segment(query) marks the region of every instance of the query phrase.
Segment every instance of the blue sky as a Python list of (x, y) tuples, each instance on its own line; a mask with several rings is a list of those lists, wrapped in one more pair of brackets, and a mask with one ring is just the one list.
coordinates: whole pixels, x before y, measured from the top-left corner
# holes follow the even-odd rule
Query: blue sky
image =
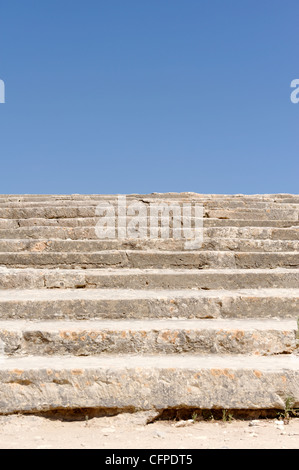
[(298, 46), (299, 1), (295, 0), (11, 0), (0, 2), (0, 77), (6, 84), (6, 104), (0, 104), (0, 123), (1, 193), (139, 193), (177, 191), (193, 191), (203, 193), (298, 193), (299, 167), (299, 104), (290, 102), (291, 81), (299, 77)]

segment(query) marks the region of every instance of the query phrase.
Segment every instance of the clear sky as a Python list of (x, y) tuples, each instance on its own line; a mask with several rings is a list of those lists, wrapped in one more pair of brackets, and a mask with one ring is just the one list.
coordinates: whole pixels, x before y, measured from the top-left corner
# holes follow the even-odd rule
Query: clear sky
[(299, 77), (299, 0), (2, 0), (0, 7), (0, 79), (4, 80), (6, 88), (6, 104), (0, 104), (0, 125), (1, 193), (139, 193), (177, 191), (193, 191), (203, 193), (299, 193), (299, 105), (291, 102), (291, 81)]

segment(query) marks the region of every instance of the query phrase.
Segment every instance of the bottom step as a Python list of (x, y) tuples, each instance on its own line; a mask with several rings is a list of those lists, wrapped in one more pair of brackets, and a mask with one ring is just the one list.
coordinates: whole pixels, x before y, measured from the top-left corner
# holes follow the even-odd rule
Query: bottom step
[(295, 407), (299, 405), (299, 358), (294, 355), (269, 357), (241, 356), (186, 356), (182, 355), (154, 356), (145, 356), (123, 355), (124, 356), (88, 357), (32, 357), (2, 359), (0, 363), (0, 413), (5, 414), (20, 412), (36, 412), (54, 410), (68, 410), (80, 408), (106, 408), (139, 410), (181, 408), (222, 409), (283, 409), (287, 400), (292, 397)]

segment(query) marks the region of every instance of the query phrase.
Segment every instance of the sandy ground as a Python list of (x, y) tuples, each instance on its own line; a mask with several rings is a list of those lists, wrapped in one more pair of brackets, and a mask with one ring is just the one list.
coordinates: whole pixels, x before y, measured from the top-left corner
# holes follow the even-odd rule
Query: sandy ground
[(270, 449), (284, 449), (299, 448), (299, 418), (290, 419), (289, 424), (284, 425), (275, 420), (234, 421), (225, 423), (217, 421), (184, 422), (164, 421), (157, 421), (151, 424), (145, 424), (145, 419), (143, 413), (134, 415), (122, 414), (112, 417), (106, 417), (94, 418), (87, 421), (67, 421), (55, 420), (38, 416), (27, 416), (17, 415), (0, 417), (0, 449), (58, 449), (65, 448), (88, 449), (94, 448), (99, 449), (225, 449), (258, 449), (263, 448)]

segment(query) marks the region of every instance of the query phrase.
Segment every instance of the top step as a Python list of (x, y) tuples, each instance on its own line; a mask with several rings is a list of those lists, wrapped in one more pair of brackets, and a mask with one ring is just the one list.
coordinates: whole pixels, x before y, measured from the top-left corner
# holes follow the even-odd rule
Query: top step
[[(237, 203), (241, 202), (250, 203), (259, 202), (289, 204), (299, 204), (299, 195), (285, 194), (261, 194), (251, 195), (235, 194), (231, 195), (219, 194), (202, 194), (191, 192), (184, 192), (182, 193), (162, 193), (140, 194), (129, 194), (125, 196), (129, 200), (154, 200), (158, 201), (167, 200), (174, 202), (180, 200), (186, 202), (194, 201), (201, 202), (212, 202), (216, 203), (223, 202), (232, 202)], [(6, 195), (0, 195), (0, 204), (13, 203), (42, 203), (47, 202), (51, 204), (60, 202), (75, 203), (82, 202), (86, 204), (93, 203), (95, 204), (102, 201), (110, 201), (117, 200), (119, 195), (115, 194), (92, 194), (50, 195)]]
[(55, 195), (34, 195), (14, 196), (0, 195), (0, 205), (10, 205), (15, 204), (19, 206), (29, 204), (48, 204), (52, 205), (59, 204), (71, 204), (96, 205), (101, 202), (117, 202), (120, 198), (125, 199), (130, 203), (135, 201), (150, 202), (159, 202), (168, 201), (169, 203), (184, 202), (188, 202), (207, 203), (216, 206), (223, 203), (240, 205), (244, 204), (248, 206), (248, 204), (299, 204), (299, 195), (289, 195), (285, 198), (278, 195), (248, 195), (211, 195), (207, 194), (205, 195), (193, 193), (178, 193), (168, 194), (170, 193), (158, 194), (154, 193), (150, 194), (106, 195), (63, 195), (59, 196)]
[[(231, 198), (238, 199), (242, 198), (263, 199), (284, 199), (299, 198), (299, 194), (280, 193), (272, 194), (214, 194), (190, 192), (167, 192), (163, 193), (153, 192), (153, 193), (144, 194), (132, 193), (127, 195), (130, 197), (149, 197), (162, 198), (167, 197), (171, 198), (184, 197), (191, 197), (215, 199)], [(56, 199), (73, 199), (71, 200), (89, 199), (110, 198), (119, 196), (117, 194), (0, 194), (0, 199), (47, 199), (51, 198)]]

